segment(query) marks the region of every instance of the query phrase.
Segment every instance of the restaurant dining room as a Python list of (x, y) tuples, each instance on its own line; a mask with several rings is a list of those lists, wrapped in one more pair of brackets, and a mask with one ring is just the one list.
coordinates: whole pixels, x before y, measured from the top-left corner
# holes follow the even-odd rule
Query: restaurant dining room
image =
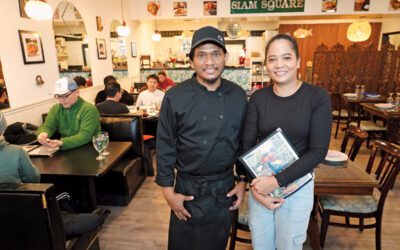
[(126, 250), (159, 249), (228, 250), (351, 249), (398, 249), (400, 242), (400, 89), (400, 0), (80, 0), (0, 0), (0, 30), (2, 37), (0, 52), (0, 249), (30, 249), (37, 250), (80, 249)]

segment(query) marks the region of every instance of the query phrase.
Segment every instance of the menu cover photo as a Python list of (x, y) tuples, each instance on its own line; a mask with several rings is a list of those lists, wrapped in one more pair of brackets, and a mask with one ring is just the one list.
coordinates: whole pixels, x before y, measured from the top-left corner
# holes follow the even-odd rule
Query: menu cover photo
[[(280, 128), (277, 129), (254, 147), (246, 153), (239, 157), (240, 162), (244, 165), (251, 176), (255, 178), (261, 176), (272, 176), (279, 173), (288, 167), (299, 158), (293, 147), (287, 139)], [(280, 187), (270, 193), (271, 196), (285, 198), (294, 193), (311, 180), (312, 180), (313, 176), (310, 172), (308, 174), (298, 179), (286, 187)]]

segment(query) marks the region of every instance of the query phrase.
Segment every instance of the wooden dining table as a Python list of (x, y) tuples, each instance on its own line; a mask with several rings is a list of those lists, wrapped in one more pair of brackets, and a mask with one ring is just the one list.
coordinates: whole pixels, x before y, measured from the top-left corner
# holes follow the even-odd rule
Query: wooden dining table
[(92, 144), (88, 144), (69, 150), (59, 150), (51, 157), (32, 157), (30, 158), (41, 174), (41, 182), (46, 183), (54, 183), (57, 191), (62, 192), (67, 191), (71, 193), (71, 198), (78, 202), (81, 212), (90, 212), (97, 208), (95, 185), (95, 178), (100, 177), (106, 173), (132, 146), (132, 142), (109, 142), (108, 146), (106, 149), (110, 154), (102, 160), (96, 160), (98, 153), (94, 148)]
[(352, 161), (348, 160), (346, 166), (332, 166), (324, 164), (319, 164), (315, 170), (314, 193), (315, 194), (314, 209), (310, 219), (308, 230), (308, 235), (312, 249), (321, 249), (318, 222), (318, 197), (321, 195), (372, 195), (374, 188), (378, 186), (378, 182), (374, 177), (370, 175), (362, 168)]
[(364, 111), (365, 111), (371, 114), (382, 118), (386, 120), (387, 134), (387, 141), (395, 143), (399, 140), (397, 140), (397, 136), (399, 128), (400, 118), (400, 110), (390, 109), (384, 109), (376, 107), (374, 104), (368, 103), (363, 103), (361, 105)]

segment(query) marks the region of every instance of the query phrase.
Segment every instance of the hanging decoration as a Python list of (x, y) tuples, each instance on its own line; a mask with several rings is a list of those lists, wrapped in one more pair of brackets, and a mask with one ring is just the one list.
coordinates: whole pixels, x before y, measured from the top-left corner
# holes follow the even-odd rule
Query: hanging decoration
[(370, 36), (372, 31), (371, 26), (369, 22), (364, 20), (360, 20), (353, 23), (348, 27), (347, 32), (347, 39), (353, 42), (362, 42), (368, 40)]

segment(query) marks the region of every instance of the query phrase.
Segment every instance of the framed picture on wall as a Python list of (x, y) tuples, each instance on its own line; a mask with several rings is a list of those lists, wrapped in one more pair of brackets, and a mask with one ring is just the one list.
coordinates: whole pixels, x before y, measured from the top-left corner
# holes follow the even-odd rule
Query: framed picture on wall
[(103, 29), (102, 21), (100, 16), (96, 16), (96, 21), (97, 31), (102, 31)]
[(97, 51), (98, 59), (105, 59), (107, 58), (106, 47), (106, 43), (105, 39), (101, 39), (97, 38), (96, 41), (97, 47)]
[(25, 8), (24, 10), (26, 3), (30, 0), (19, 0), (19, 7), (20, 15), (21, 17), (30, 19), (25, 11)]
[(137, 51), (136, 44), (133, 42), (131, 42), (131, 56), (134, 58), (138, 57), (137, 56)]
[(19, 33), (21, 48), (23, 56), (24, 64), (44, 63), (45, 61), (43, 49), (42, 42), (40, 35), (40, 33), (31, 31), (18, 30)]

